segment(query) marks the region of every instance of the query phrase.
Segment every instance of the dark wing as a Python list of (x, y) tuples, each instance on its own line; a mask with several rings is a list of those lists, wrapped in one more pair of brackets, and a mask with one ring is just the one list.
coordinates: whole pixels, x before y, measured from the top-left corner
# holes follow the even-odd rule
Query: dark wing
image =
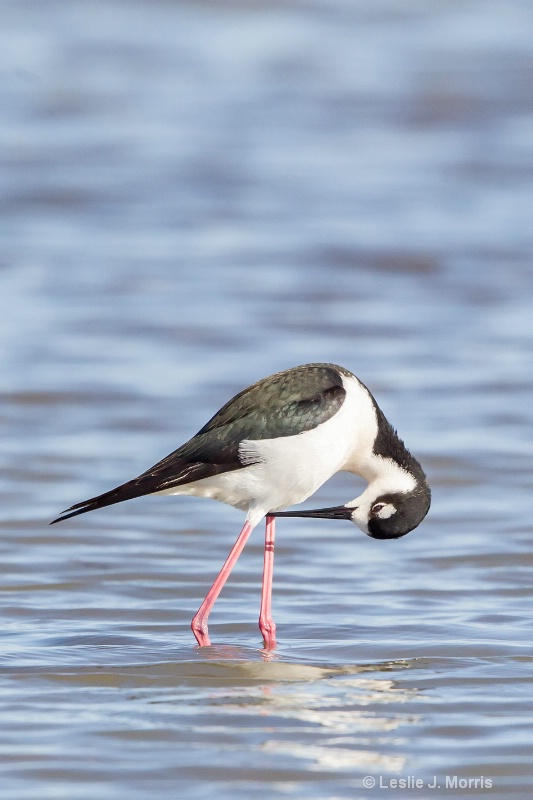
[(165, 490), (245, 466), (239, 459), (239, 445), (244, 440), (257, 440), (290, 436), (309, 430), (328, 420), (340, 409), (345, 397), (340, 368), (325, 364), (316, 364), (291, 369), (266, 378), (244, 390), (223, 406), (194, 437), (141, 475), (103, 494), (72, 506), (51, 524), (92, 510), (137, 497)]

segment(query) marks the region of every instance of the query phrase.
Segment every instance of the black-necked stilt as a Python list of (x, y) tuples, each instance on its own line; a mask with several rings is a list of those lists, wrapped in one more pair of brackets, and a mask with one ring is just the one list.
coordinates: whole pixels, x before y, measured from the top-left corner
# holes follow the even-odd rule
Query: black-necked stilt
[(210, 611), (254, 528), (262, 518), (266, 517), (264, 566), (259, 624), (266, 649), (275, 648), (275, 626), (271, 613), (272, 579), (276, 512), (305, 500), (335, 473), (342, 470), (358, 474), (369, 482), (365, 491), (353, 502), (337, 508), (284, 513), (289, 516), (313, 516), (351, 519), (368, 535), (379, 539), (399, 538), (420, 524), (430, 507), (430, 491), (422, 468), (408, 451), (384, 416), (368, 389), (348, 370), (332, 364), (319, 363), (296, 367), (263, 379), (235, 396), (191, 439), (141, 475), (103, 494), (72, 506), (53, 522), (58, 522), (82, 513), (147, 494), (178, 494), (212, 498), (246, 511), (246, 521), (233, 548), (191, 624), (194, 635), (201, 646), (210, 644), (207, 623)]

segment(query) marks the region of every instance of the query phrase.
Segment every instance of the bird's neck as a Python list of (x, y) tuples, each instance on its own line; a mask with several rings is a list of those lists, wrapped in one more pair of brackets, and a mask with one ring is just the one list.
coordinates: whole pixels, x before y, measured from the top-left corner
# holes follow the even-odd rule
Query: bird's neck
[(427, 482), (426, 477), (420, 464), (411, 454), (378, 409), (378, 432), (371, 451), (367, 450), (364, 456), (359, 462), (355, 471), (359, 474), (369, 483), (365, 492), (374, 497), (386, 494), (411, 493), (418, 487), (425, 486)]
[[(368, 483), (367, 491), (375, 497), (385, 494), (408, 493), (413, 492), (420, 480), (420, 476), (411, 469), (406, 469), (406, 465), (400, 464), (392, 458), (373, 454), (361, 466), (360, 474)], [(422, 472), (419, 465), (419, 472)]]
[(389, 492), (406, 490), (398, 487), (410, 485), (412, 490), (418, 485), (425, 485), (426, 477), (420, 464), (411, 454), (384, 415), (371, 393), (369, 392), (377, 424), (377, 430), (370, 454), (363, 466), (365, 472), (363, 476), (371, 483), (378, 480), (381, 484), (390, 482)]

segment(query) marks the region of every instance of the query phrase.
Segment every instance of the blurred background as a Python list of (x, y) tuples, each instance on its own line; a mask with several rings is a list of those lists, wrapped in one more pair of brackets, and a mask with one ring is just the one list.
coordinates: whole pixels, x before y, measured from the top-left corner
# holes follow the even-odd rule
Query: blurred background
[[(249, 796), (364, 797), (362, 774), (461, 770), (463, 775), (496, 774), (493, 796), (527, 793), (531, 777), (524, 719), (531, 658), (531, 469), (533, 406), (533, 5), (526, 0), (358, 0), (43, 2), (0, 0), (0, 371), (3, 654), (7, 717), (0, 739), (4, 760), (9, 798), (53, 798), (142, 797), (157, 784), (160, 798), (180, 787), (188, 797)], [(234, 393), (274, 371), (312, 361), (334, 361), (358, 374), (429, 474), (435, 500), (428, 520), (393, 550), (367, 540), (347, 525), (288, 520), (281, 525), (274, 601), (280, 641), (278, 672), (261, 659), (256, 620), (262, 551), (260, 530), (213, 614), (212, 639), (238, 648), (209, 656), (194, 648), (188, 624), (237, 534), (243, 516), (229, 508), (190, 498), (144, 498), (48, 530), (47, 523), (62, 509), (135, 476), (189, 438)], [(310, 501), (313, 507), (347, 501), (361, 490), (353, 476), (337, 476)], [(318, 681), (309, 689), (304, 663), (330, 678), (329, 670), (373, 670), (375, 685)], [(190, 718), (152, 718), (152, 702), (186, 705), (196, 691)], [(279, 718), (292, 726), (290, 745), (276, 727), (263, 682)], [(116, 675), (141, 664), (125, 682), (143, 699), (136, 706)], [(423, 683), (430, 706), (404, 708)], [(352, 716), (322, 718), (320, 709), (337, 704)], [(260, 670), (234, 682), (227, 664)], [(138, 766), (141, 744), (151, 746), (151, 765)], [(404, 683), (403, 670), (417, 667), (419, 683)], [(499, 728), (491, 722), (496, 695), (501, 700)], [(114, 687), (112, 704), (103, 703), (102, 687)], [(383, 724), (365, 724), (363, 705)], [(230, 705), (232, 717), (220, 717), (220, 704)], [(74, 699), (72, 686), (93, 691)], [(303, 681), (289, 694), (285, 679)], [(199, 782), (197, 768), (212, 765)]]

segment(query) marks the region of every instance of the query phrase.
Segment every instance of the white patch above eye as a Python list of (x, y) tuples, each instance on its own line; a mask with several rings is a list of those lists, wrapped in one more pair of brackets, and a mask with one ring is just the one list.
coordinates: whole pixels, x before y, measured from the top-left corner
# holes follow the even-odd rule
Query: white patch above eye
[(382, 509), (379, 510), (376, 516), (381, 519), (387, 519), (391, 517), (396, 511), (396, 507), (390, 503), (385, 505)]

